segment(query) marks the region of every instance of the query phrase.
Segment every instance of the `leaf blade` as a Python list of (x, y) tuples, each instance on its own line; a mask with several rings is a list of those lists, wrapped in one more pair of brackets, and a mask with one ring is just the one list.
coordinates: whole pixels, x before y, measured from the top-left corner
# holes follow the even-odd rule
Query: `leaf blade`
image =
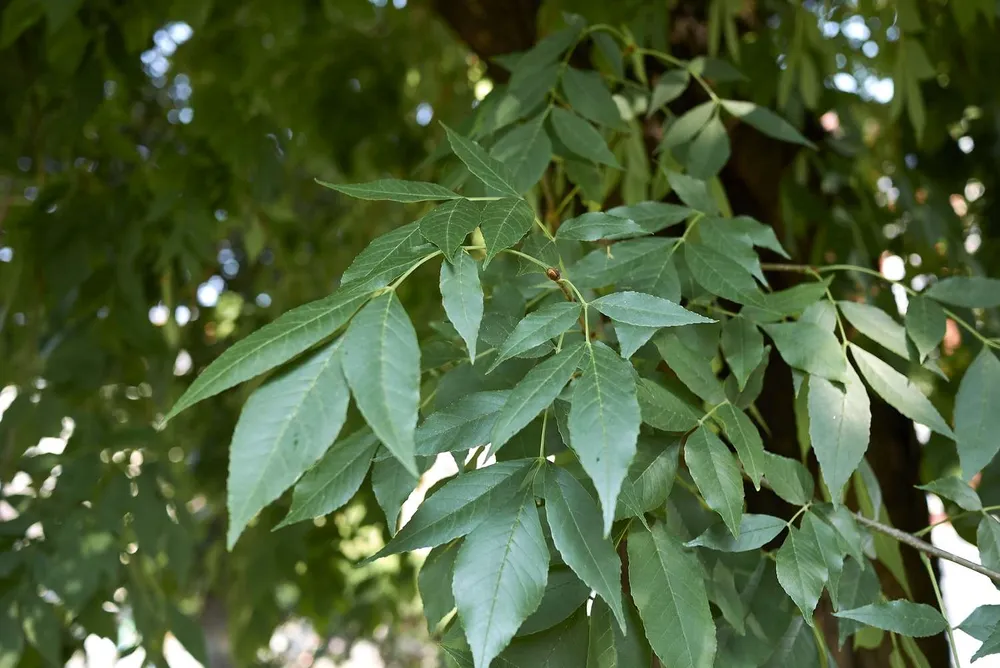
[(442, 305), (449, 320), (466, 343), (471, 363), (475, 362), (477, 342), (484, 311), (484, 297), (476, 261), (464, 252), (459, 252), (453, 262), (442, 262), (439, 283), (442, 296)]
[(459, 199), (461, 196), (440, 185), (434, 183), (409, 181), (396, 179), (385, 179), (357, 184), (336, 184), (315, 179), (318, 184), (325, 187), (355, 198), (370, 200), (385, 200), (404, 203), (441, 200)]

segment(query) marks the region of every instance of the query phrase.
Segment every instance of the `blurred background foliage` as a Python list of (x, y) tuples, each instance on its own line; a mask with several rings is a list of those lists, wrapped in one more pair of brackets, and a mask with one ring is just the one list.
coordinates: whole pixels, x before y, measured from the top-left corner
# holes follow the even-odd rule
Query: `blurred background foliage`
[[(562, 25), (564, 11), (627, 28), (637, 43), (691, 57), (707, 53), (733, 64), (745, 77), (720, 66), (706, 74), (723, 94), (777, 108), (819, 144), (816, 152), (779, 146), (740, 126), (730, 127), (734, 158), (721, 177), (733, 210), (774, 224), (797, 262), (856, 262), (921, 289), (932, 275), (997, 273), (1000, 112), (995, 0), (660, 1), (536, 0), (498, 1), (336, 0), (126, 2), (119, 0), (6, 0), (0, 20), (0, 628), (21, 620), (25, 635), (0, 632), (0, 645), (21, 647), (20, 666), (62, 665), (90, 634), (112, 638), (123, 656), (138, 647), (159, 666), (168, 630), (195, 656), (214, 665), (311, 664), (336, 636), (342, 650), (359, 638), (375, 639), (390, 665), (431, 665), (409, 557), (355, 567), (384, 537), (386, 496), (388, 469), (338, 515), (270, 532), (283, 511), (270, 508), (229, 553), (224, 552), (226, 450), (237, 414), (252, 386), (206, 401), (158, 432), (156, 422), (196, 373), (236, 340), (294, 306), (329, 294), (351, 259), (371, 237), (413, 219), (413, 209), (376, 203), (360, 205), (314, 184), (379, 178), (455, 178), (454, 165), (426, 159), (441, 142), (436, 119), (475, 132), (503, 92), (505, 69), (492, 56), (523, 49)], [(906, 426), (884, 441), (889, 463), (875, 463), (895, 525), (913, 530), (927, 524), (927, 509), (908, 486), (939, 477), (956, 465), (954, 447)], [(654, 148), (665, 123), (700, 101), (683, 96), (664, 114), (630, 119), (640, 141), (618, 148), (627, 170), (602, 174), (601, 192), (611, 201), (633, 187), (664, 195)], [(437, 320), (435, 279), (409, 282), (404, 299), (419, 329)], [(842, 299), (861, 294), (904, 310), (906, 297), (853, 274), (835, 285)], [(957, 378), (977, 350), (959, 345), (969, 334), (951, 326), (940, 367)], [(276, 626), (306, 620), (319, 647), (268, 644)], [(1000, 504), (1000, 467), (994, 464), (979, 484), (984, 504)], [(919, 372), (913, 375), (949, 413), (952, 390)], [(1000, 331), (995, 313), (963, 313), (993, 337)], [(573, 58), (607, 67), (598, 51)], [(648, 64), (626, 59), (635, 72)]]

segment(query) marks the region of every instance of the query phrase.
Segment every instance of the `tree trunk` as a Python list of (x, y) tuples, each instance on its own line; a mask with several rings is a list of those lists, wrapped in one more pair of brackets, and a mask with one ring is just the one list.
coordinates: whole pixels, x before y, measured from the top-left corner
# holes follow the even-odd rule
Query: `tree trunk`
[[(770, 139), (747, 126), (739, 123), (729, 128), (733, 156), (721, 174), (734, 214), (747, 214), (775, 227), (779, 238), (783, 238), (779, 182), (800, 148)], [(919, 451), (910, 422), (877, 399), (873, 404), (871, 444), (867, 457), (881, 483), (885, 504), (894, 526), (906, 531), (916, 531), (929, 523), (924, 496), (913, 487), (919, 482)], [(434, 9), (469, 48), (483, 58), (529, 49), (536, 40), (536, 18), (542, 0), (471, 0), (467, 2), (433, 0)], [(769, 450), (798, 459), (799, 455), (793, 405), (794, 393), (790, 375), (775, 351), (758, 407), (772, 434), (767, 441)], [(705, 53), (707, 36), (704, 14), (706, 3), (680, 1), (671, 12), (669, 41), (675, 54), (686, 58)], [(837, 648), (837, 622), (825, 597), (816, 612), (829, 646), (842, 668), (873, 668), (888, 665), (889, 641), (875, 650), (853, 650), (848, 642), (842, 650)], [(915, 600), (937, 607), (932, 585), (917, 553), (903, 547), (904, 562)], [(796, 510), (767, 491), (750, 495), (749, 510), (788, 517)], [(918, 640), (931, 665), (949, 665), (947, 642), (942, 635)], [(880, 567), (879, 572), (884, 592), (892, 599), (906, 595), (893, 577)], [(777, 274), (769, 278), (775, 290), (789, 286), (797, 279), (795, 274)], [(756, 3), (748, 2), (742, 21), (750, 26), (760, 23), (752, 13)], [(794, 261), (809, 262), (804, 249), (789, 248)], [(693, 101), (682, 98), (679, 103), (687, 108)], [(817, 468), (814, 460), (810, 464), (815, 476)], [(506, 72), (495, 73), (503, 81)], [(651, 150), (656, 141), (648, 141)]]

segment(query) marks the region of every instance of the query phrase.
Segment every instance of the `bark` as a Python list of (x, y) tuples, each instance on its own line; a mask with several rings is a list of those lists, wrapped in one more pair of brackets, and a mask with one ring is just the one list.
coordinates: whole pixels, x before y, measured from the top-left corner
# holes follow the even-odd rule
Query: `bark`
[[(729, 128), (733, 156), (721, 175), (735, 215), (748, 214), (775, 227), (779, 237), (783, 239), (779, 184), (799, 148), (770, 139), (744, 124), (735, 124)], [(894, 526), (912, 532), (930, 523), (923, 495), (913, 487), (919, 483), (919, 447), (915, 442), (911, 422), (878, 400), (873, 400), (871, 445), (867, 457), (882, 485), (885, 504)], [(435, 11), (474, 52), (484, 58), (529, 48), (535, 41), (535, 21), (541, 0), (475, 0), (468, 2), (434, 0)], [(758, 408), (772, 433), (767, 441), (769, 450), (792, 457), (799, 456), (793, 408), (794, 396), (790, 373), (774, 351)], [(688, 58), (706, 52), (707, 32), (704, 13), (707, 3), (690, 0), (676, 2), (669, 21), (671, 49), (680, 57)], [(889, 641), (874, 651), (853, 651), (849, 643), (841, 650), (837, 648), (837, 627), (828, 601), (824, 598), (816, 614), (838, 665), (847, 668), (873, 668), (888, 665)], [(918, 554), (903, 546), (904, 560), (915, 600), (937, 607), (932, 587)], [(795, 509), (766, 491), (749, 495), (749, 511), (789, 517)], [(931, 665), (948, 665), (948, 649), (944, 635), (918, 640)], [(879, 569), (883, 589), (890, 598), (906, 596), (899, 585), (884, 569)], [(755, 13), (757, 3), (747, 0), (740, 18), (743, 26), (763, 25)], [(792, 274), (777, 274), (768, 277), (775, 289), (787, 287), (800, 278)], [(695, 90), (677, 101), (680, 111), (702, 101)], [(799, 249), (788, 249), (796, 261), (806, 262), (808, 243)], [(647, 126), (647, 145), (653, 149), (657, 127)], [(805, 133), (818, 140), (818, 126), (813, 119)], [(812, 471), (817, 474), (816, 462), (811, 462)]]

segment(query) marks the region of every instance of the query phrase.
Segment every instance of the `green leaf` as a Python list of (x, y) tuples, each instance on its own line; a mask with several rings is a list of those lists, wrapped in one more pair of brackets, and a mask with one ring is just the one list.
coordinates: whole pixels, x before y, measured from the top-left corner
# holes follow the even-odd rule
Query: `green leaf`
[(601, 514), (589, 493), (574, 477), (563, 469), (555, 466), (546, 466), (543, 493), (547, 518), (555, 546), (565, 562), (579, 577), (587, 585), (598, 593), (610, 606), (624, 632), (625, 622), (621, 592), (621, 562), (611, 541), (601, 535)]
[(576, 382), (572, 392), (569, 419), (570, 445), (576, 453), (584, 469), (595, 484), (603, 511), (605, 537), (609, 534), (614, 517), (617, 497), (635, 452), (641, 416), (636, 394), (635, 372), (630, 363), (617, 355), (601, 342), (588, 342), (582, 376)]
[(954, 437), (951, 430), (931, 403), (915, 385), (885, 362), (851, 343), (850, 348), (861, 374), (880, 397), (902, 414), (950, 438)]
[(609, 209), (607, 213), (617, 217), (630, 219), (640, 226), (647, 232), (652, 234), (682, 222), (697, 212), (685, 206), (661, 202), (646, 201), (630, 205), (619, 206)]
[(420, 397), (420, 351), (415, 331), (395, 292), (388, 292), (371, 301), (352, 321), (344, 337), (343, 368), (358, 408), (378, 438), (395, 457), (413, 474), (417, 474), (414, 456), (414, 430), (417, 422)]
[(424, 614), (428, 624), (428, 629), (432, 632), (455, 607), (455, 600), (452, 590), (456, 559), (460, 548), (458, 542), (437, 546), (429, 552), (419, 571), (417, 581)]
[(716, 321), (690, 311), (670, 301), (651, 295), (630, 291), (622, 291), (610, 294), (590, 302), (589, 306), (615, 321), (637, 326), (661, 328), (703, 323), (711, 323)]
[(847, 364), (845, 354), (835, 335), (831, 332), (815, 324), (800, 321), (796, 322), (763, 325), (763, 329), (774, 342), (782, 357), (789, 366), (807, 372), (812, 375), (841, 382), (847, 382)]
[(9, 596), (0, 601), (0, 668), (16, 668), (19, 664), (22, 654), (24, 643), (24, 638), (13, 597)]
[(713, 415), (721, 424), (728, 439), (734, 447), (743, 465), (744, 471), (757, 490), (760, 490), (760, 480), (766, 469), (765, 459), (767, 454), (758, 430), (748, 416), (741, 410), (731, 404), (727, 403), (718, 408)]
[(842, 610), (833, 614), (840, 618), (851, 619), (876, 628), (912, 637), (927, 637), (941, 633), (947, 628), (947, 623), (939, 611), (929, 605), (903, 600), (894, 600), (870, 604), (850, 610)]
[(26, 642), (36, 649), (43, 659), (51, 666), (64, 666), (62, 659), (61, 624), (52, 606), (38, 598), (32, 596), (29, 600), (22, 599), (20, 607), (21, 622)]
[(596, 600), (590, 616), (590, 628), (586, 668), (618, 668), (618, 659), (615, 644), (614, 621), (609, 607)]
[(687, 439), (684, 449), (684, 458), (693, 479), (708, 506), (720, 515), (734, 537), (739, 536), (744, 497), (741, 473), (731, 452), (721, 440), (705, 426), (699, 426)]
[(454, 261), (466, 237), (480, 224), (481, 208), (474, 202), (464, 199), (456, 199), (437, 207), (417, 221), (419, 231), (423, 238), (441, 250), (448, 260)]
[(977, 511), (982, 510), (983, 506), (978, 493), (964, 481), (956, 476), (947, 476), (931, 482), (925, 485), (916, 486), (920, 489), (936, 494), (941, 497), (953, 501), (964, 510), (971, 511)]
[(733, 572), (720, 560), (715, 563), (712, 574), (712, 599), (717, 605), (722, 613), (724, 618), (740, 636), (745, 634), (745, 619), (747, 612), (737, 589)]
[(584, 610), (572, 616), (560, 624), (542, 632), (522, 637), (516, 638), (493, 665), (496, 668), (582, 668), (586, 663), (588, 640), (588, 619)]
[[(880, 581), (873, 567), (867, 565), (867, 560), (850, 559), (845, 562), (844, 569), (837, 587), (838, 609), (851, 609), (874, 603), (879, 600), (881, 593)], [(848, 637), (865, 626), (851, 619), (843, 618), (838, 623), (838, 633), (841, 646)]]
[(483, 266), (488, 265), (494, 257), (503, 250), (509, 248), (521, 240), (530, 229), (534, 221), (535, 215), (530, 205), (522, 199), (516, 198), (504, 198), (487, 202), (482, 213), (480, 225), (487, 249), (487, 255)]
[(291, 509), (276, 529), (296, 522), (326, 515), (340, 508), (350, 500), (360, 487), (369, 469), (372, 458), (379, 443), (369, 429), (362, 429), (335, 443), (311, 469), (307, 471), (295, 486)]
[[(861, 333), (906, 360), (911, 359), (904, 328), (891, 317), (881, 309), (867, 304), (846, 301), (837, 302), (848, 321)], [(943, 377), (942, 373), (933, 362), (926, 362), (925, 367)]]
[(844, 565), (844, 559), (847, 554), (848, 550), (832, 526), (821, 519), (816, 512), (807, 512), (802, 520), (801, 527), (802, 534), (810, 534), (813, 540), (818, 547), (826, 566), (828, 577), (828, 588), (833, 606), (838, 607), (837, 592), (837, 587)]
[(519, 192), (513, 185), (513, 176), (505, 164), (492, 157), (476, 142), (459, 134), (444, 124), (449, 143), (454, 153), (466, 166), (473, 175), (489, 188), (504, 196), (519, 197)]
[(803, 313), (809, 308), (825, 297), (831, 278), (827, 278), (822, 281), (803, 283), (788, 289), (761, 295), (755, 303), (746, 305), (739, 315), (759, 323), (777, 322), (786, 317)]
[(474, 392), (463, 396), (452, 403), (428, 416), (417, 428), (415, 434), (415, 446), (416, 454), (426, 456), (447, 452), (464, 451), (488, 443), (498, 415), (509, 398), (510, 390)]
[(946, 330), (947, 319), (942, 308), (934, 301), (920, 295), (910, 297), (905, 318), (906, 332), (916, 348), (921, 362), (925, 360), (930, 352), (934, 350), (944, 337)]
[(1000, 362), (988, 348), (984, 347), (965, 373), (956, 396), (954, 413), (956, 442), (963, 475), (967, 481), (992, 461), (1000, 448), (1000, 410), (996, 410), (1000, 402)]
[(794, 505), (804, 505), (812, 500), (814, 492), (814, 481), (808, 470), (799, 461), (771, 453), (767, 453), (765, 464), (765, 477), (768, 483), (779, 497)]
[(1000, 523), (987, 513), (981, 520), (977, 529), (977, 543), (980, 553), (982, 564), (986, 567), (995, 571), (1000, 569)]
[(1000, 605), (981, 605), (974, 610), (957, 628), (979, 641), (982, 642), (986, 640), (996, 628), (1000, 627)]
[(592, 70), (584, 71), (569, 67), (562, 74), (562, 88), (570, 107), (584, 117), (601, 125), (620, 130), (625, 128), (620, 112), (600, 74)]
[(550, 113), (554, 130), (559, 140), (573, 153), (593, 162), (610, 166), (616, 169), (621, 169), (621, 167), (599, 132), (590, 124), (571, 111), (556, 106)]
[(922, 294), (935, 300), (958, 306), (970, 308), (992, 308), (1000, 306), (1000, 280), (982, 277), (950, 277), (936, 282)]
[(709, 191), (706, 183), (685, 174), (664, 170), (671, 188), (684, 204), (697, 211), (707, 214), (718, 213), (718, 206)]
[(504, 135), (490, 150), (491, 155), (505, 164), (512, 176), (512, 184), (518, 193), (524, 193), (530, 190), (542, 177), (552, 157), (552, 144), (544, 128), (546, 114), (542, 113)]
[(670, 432), (685, 432), (697, 425), (700, 415), (692, 406), (665, 388), (651, 380), (643, 378), (638, 383), (638, 398), (642, 417), (642, 421), (657, 429)]
[(416, 487), (419, 481), (419, 477), (407, 470), (399, 460), (393, 457), (384, 446), (376, 452), (375, 459), (371, 471), (371, 485), (377, 501), (385, 516), (387, 528), (391, 537), (396, 533), (398, 520), (402, 505)]
[(563, 222), (557, 231), (556, 238), (562, 240), (593, 241), (604, 239), (614, 240), (646, 235), (649, 232), (628, 218), (601, 212), (589, 212)]
[(567, 331), (577, 320), (580, 314), (580, 305), (575, 302), (556, 302), (528, 314), (518, 322), (514, 329), (504, 342), (487, 372), (488, 373), (505, 361), (537, 346)]
[(711, 366), (711, 361), (685, 346), (674, 333), (661, 333), (654, 338), (654, 344), (663, 359), (684, 385), (701, 398), (714, 405), (725, 401), (725, 393), (722, 385), (715, 376)]
[(580, 290), (600, 288), (623, 281), (632, 274), (638, 266), (650, 264), (658, 260), (657, 256), (668, 252), (673, 240), (661, 238), (641, 238), (614, 244), (611, 248), (592, 251), (569, 267), (566, 274)]
[(722, 298), (739, 303), (753, 303), (759, 301), (761, 294), (753, 277), (746, 269), (727, 255), (715, 249), (702, 244), (686, 243), (684, 247), (684, 257), (695, 281), (707, 291)]
[(779, 140), (815, 148), (814, 144), (805, 138), (801, 133), (785, 120), (770, 110), (750, 102), (731, 100), (722, 100), (721, 104), (726, 111), (759, 130), (764, 134)]
[(43, 17), (45, 4), (31, 0), (11, 0), (4, 9), (2, 15), (2, 29), (0, 29), (0, 48), (5, 48), (15, 42), (20, 35)]
[(708, 179), (717, 175), (728, 160), (731, 154), (730, 141), (725, 127), (719, 118), (715, 116), (703, 127), (690, 146), (687, 157), (688, 172), (693, 176), (700, 179)]
[(972, 657), (973, 662), (983, 657), (995, 654), (1000, 653), (1000, 629), (994, 629), (986, 639), (984, 640), (982, 645)]
[(613, 323), (620, 350), (621, 356), (626, 359), (630, 358), (655, 335), (658, 330), (656, 327), (645, 327), (632, 325), (620, 322)]
[(517, 636), (523, 636), (537, 633), (556, 626), (567, 619), (587, 601), (591, 591), (570, 568), (557, 567), (550, 570), (545, 592), (539, 606), (518, 629)]
[(494, 453), (512, 437), (523, 429), (541, 412), (550, 406), (566, 385), (578, 367), (586, 352), (586, 344), (582, 343), (565, 349), (535, 367), (517, 384), (500, 410), (492, 431), (491, 447)]
[(726, 528), (725, 524), (715, 524), (711, 526), (696, 538), (686, 543), (689, 548), (698, 546), (722, 552), (745, 552), (761, 548), (780, 534), (786, 527), (786, 521), (768, 515), (744, 514), (740, 521), (739, 530), (737, 538)]
[(363, 285), (340, 289), (330, 296), (304, 305), (283, 314), (277, 319), (231, 346), (201, 373), (175, 404), (165, 418), (165, 422), (192, 405), (283, 364), (333, 333), (351, 317), (370, 296), (370, 290)]
[(807, 623), (814, 626), (813, 613), (828, 577), (827, 567), (819, 548), (811, 534), (789, 527), (788, 536), (776, 555), (776, 567), (779, 583), (800, 610)]
[(433, 247), (425, 242), (418, 222), (413, 222), (391, 231), (372, 240), (369, 244), (354, 260), (342, 276), (341, 282), (344, 287), (355, 283), (365, 283), (372, 289), (385, 286), (405, 271), (417, 261), (433, 251)]
[(745, 410), (755, 402), (763, 390), (763, 383), (769, 361), (772, 347), (766, 344), (760, 363), (752, 371), (747, 381), (746, 386), (742, 391), (738, 390), (735, 377), (731, 375), (725, 380), (725, 393), (730, 402), (738, 408)]
[(655, 652), (665, 665), (674, 668), (706, 668), (713, 665), (717, 645), (715, 624), (710, 610), (701, 567), (694, 555), (684, 549), (678, 540), (668, 533), (664, 523), (657, 523), (649, 532), (634, 527), (628, 537), (627, 543), (631, 592), (642, 619), (645, 634)]
[(746, 236), (754, 246), (768, 249), (787, 259), (790, 257), (777, 238), (773, 227), (760, 222), (750, 216), (742, 215), (730, 219), (726, 219), (726, 223), (733, 229)]
[(433, 183), (391, 179), (378, 180), (366, 183), (356, 184), (336, 184), (317, 180), (318, 184), (355, 198), (370, 200), (384, 200), (407, 203), (414, 202), (459, 199), (461, 196), (440, 185)]
[(868, 449), (871, 424), (871, 409), (866, 389), (854, 370), (848, 365), (846, 373), (847, 382), (841, 387), (820, 376), (812, 376), (809, 382), (808, 398), (809, 430), (811, 443), (834, 503), (839, 505), (845, 487)]
[(498, 102), (492, 125), (488, 130), (498, 130), (533, 113), (541, 107), (549, 93), (555, 86), (558, 80), (560, 69), (558, 64), (553, 63), (527, 69), (519, 67), (512, 77), (503, 96)]
[(616, 513), (616, 520), (632, 517), (643, 519), (643, 514), (663, 506), (671, 491), (678, 466), (680, 447), (679, 440), (670, 442), (665, 448), (660, 440), (644, 436), (640, 436), (636, 455), (623, 482)]
[(486, 668), (510, 642), (519, 627), (538, 606), (544, 593), (548, 574), (549, 555), (532, 494), (522, 494), (515, 505), (500, 513), (493, 513), (466, 537), (458, 553), (453, 582), (453, 592), (466, 637), (474, 657), (476, 668)]
[(227, 480), (229, 520), (226, 545), (231, 550), (237, 539), (254, 515), (279, 496), (331, 446), (344, 423), (349, 399), (349, 395), (342, 368), (340, 340), (326, 346), (297, 366), (263, 385), (252, 394), (244, 406), (234, 432), (230, 452), (229, 476)]
[(488, 517), (495, 516), (501, 508), (510, 507), (510, 501), (515, 495), (524, 478), (523, 473), (535, 460), (515, 460), (496, 464), (459, 475), (446, 483), (420, 506), (409, 522), (405, 524), (386, 546), (370, 559), (374, 560), (388, 555), (421, 548), (437, 546), (469, 533)]
[(708, 101), (689, 110), (669, 124), (659, 145), (658, 150), (673, 148), (691, 142), (702, 128), (708, 123), (715, 113), (716, 105), (714, 101)]
[(466, 343), (471, 362), (475, 363), (477, 341), (484, 310), (483, 303), (483, 292), (479, 276), (478, 263), (466, 253), (460, 251), (453, 262), (443, 262), (440, 271), (440, 288), (444, 310), (448, 318)]
[(647, 116), (651, 115), (668, 103), (678, 98), (688, 86), (690, 79), (690, 75), (686, 69), (667, 70), (658, 78), (651, 95)]
[(724, 356), (737, 381), (740, 390), (744, 389), (751, 374), (763, 358), (764, 350), (763, 338), (756, 326), (746, 319), (739, 317), (729, 319), (723, 326), (721, 343)]

